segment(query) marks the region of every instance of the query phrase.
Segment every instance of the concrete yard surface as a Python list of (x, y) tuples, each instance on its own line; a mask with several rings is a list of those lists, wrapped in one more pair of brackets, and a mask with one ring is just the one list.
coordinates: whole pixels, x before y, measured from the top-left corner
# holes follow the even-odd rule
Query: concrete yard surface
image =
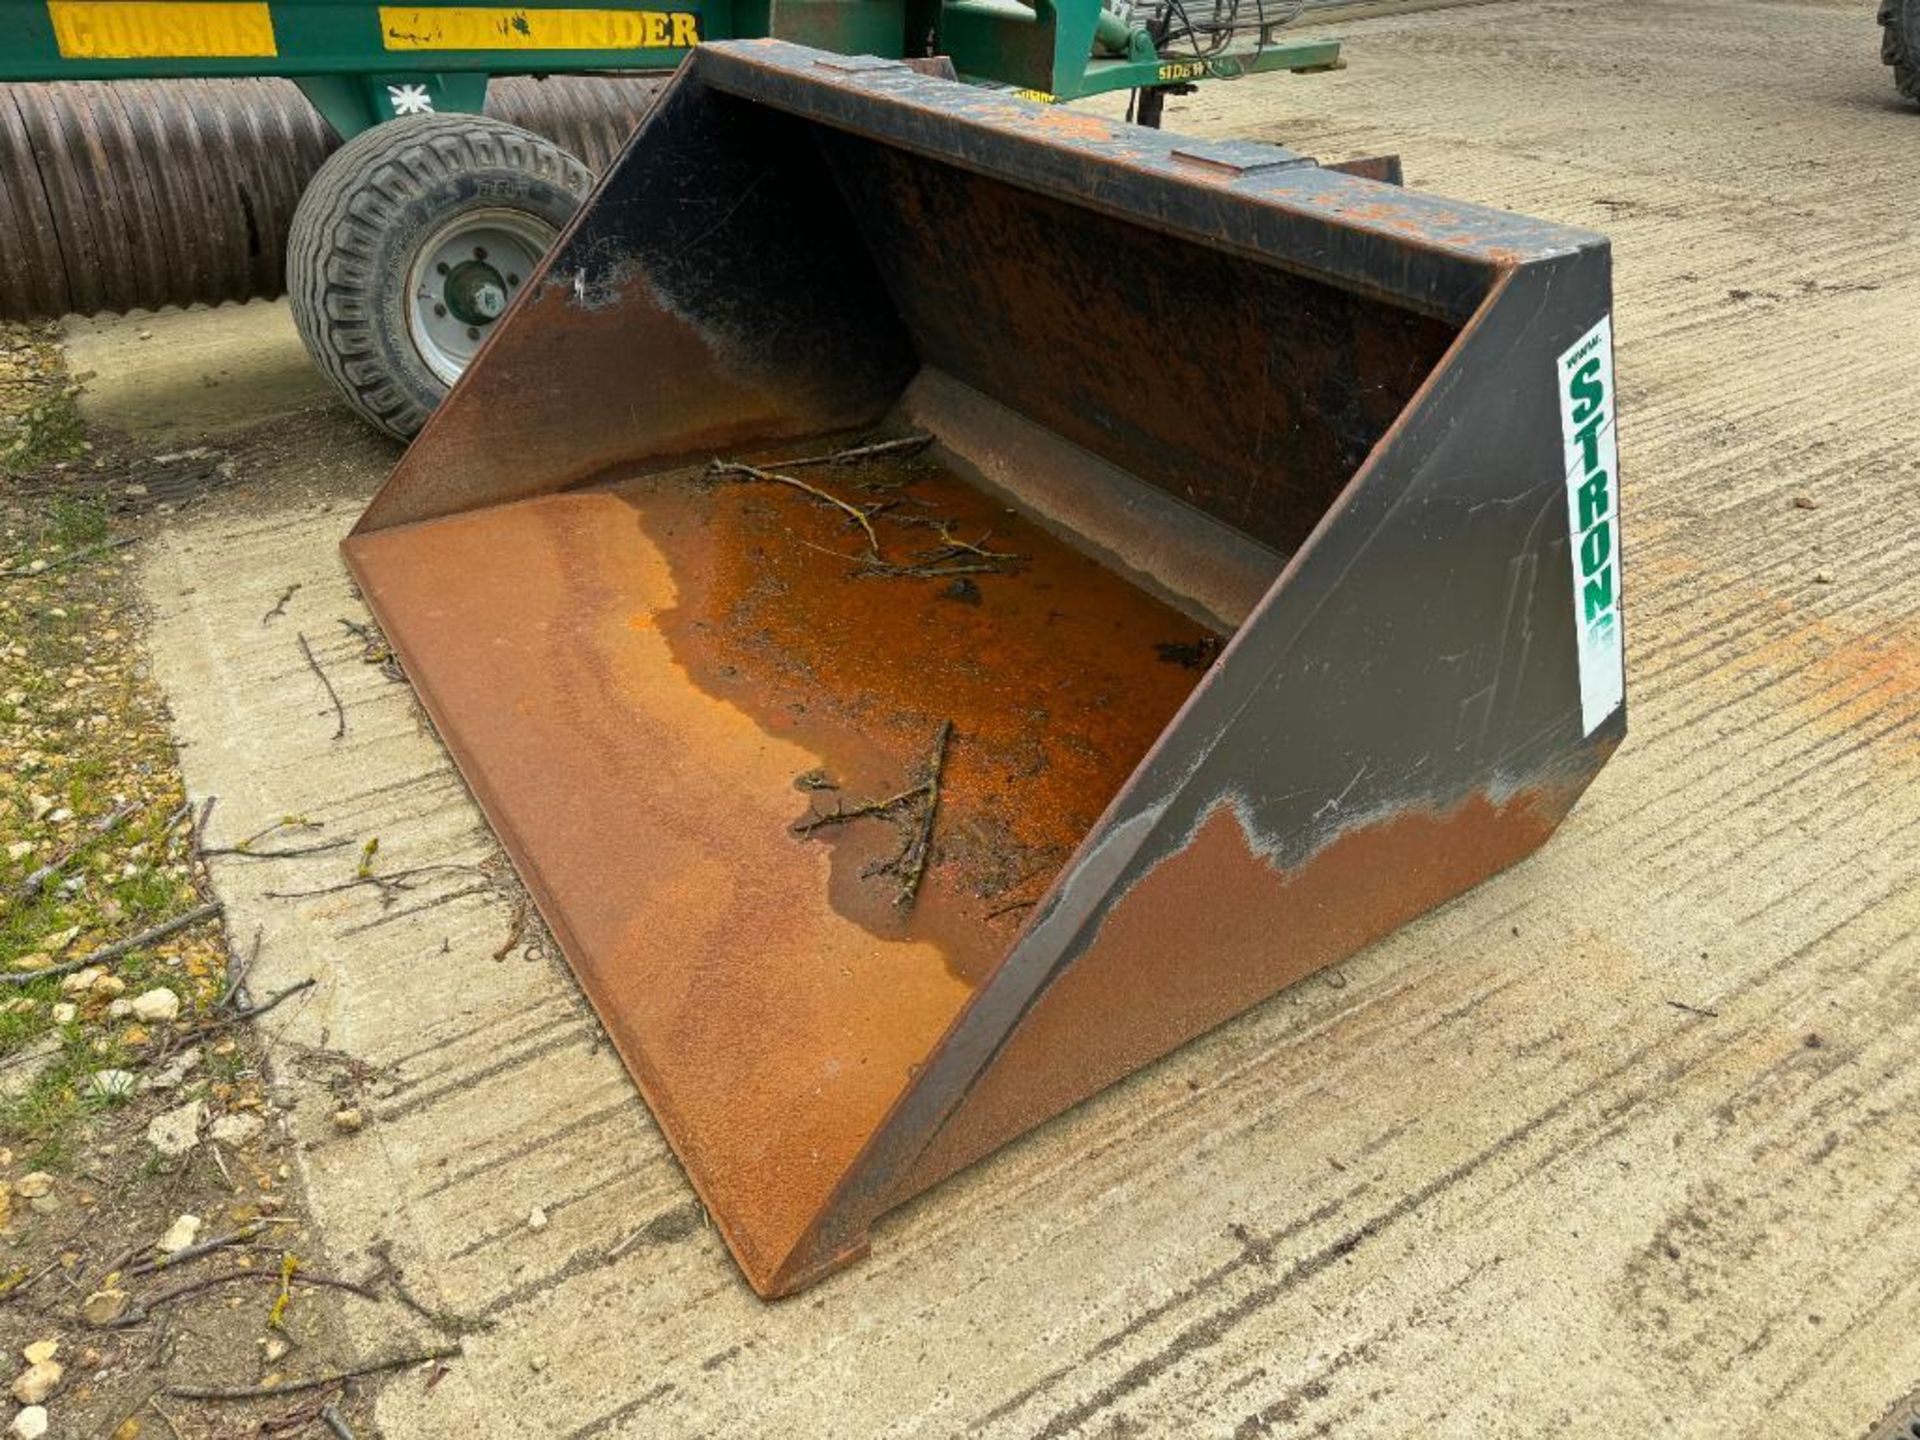
[[(335, 548), (393, 453), (287, 375), (285, 326), (240, 310), (89, 326), (94, 420), (187, 444), (160, 390), (199, 375), (134, 377), (177, 329), (201, 347), (230, 315), (221, 399), (194, 441), (236, 450), (237, 491), (179, 515), (147, 565), (156, 670), (174, 708), (190, 792), (217, 795), (216, 843), (293, 814), (378, 846), (379, 872), (426, 871), (392, 895), (350, 885), (351, 857), (218, 865), (234, 937), (261, 936), (255, 990), (320, 981), (273, 1016), (314, 1206), (339, 1268), (361, 1266), (384, 1243), (427, 1303), (485, 1322), (437, 1384), (402, 1374), (379, 1403), (391, 1440), (525, 1436), (1861, 1436), (1920, 1380), (1920, 541), (1907, 516), (1920, 475), (1920, 286), (1914, 267), (1920, 114), (1896, 101), (1868, 4), (1516, 0), (1344, 23), (1345, 72), (1210, 86), (1168, 107), (1170, 129), (1275, 140), (1326, 159), (1397, 150), (1414, 186), (1605, 231), (1614, 240), (1626, 523), (1630, 738), (1556, 838), (1535, 857), (1322, 977), (1279, 996), (896, 1212), (875, 1231), (871, 1259), (784, 1303), (750, 1294), (559, 958), (517, 919), (494, 840), (410, 696), (339, 622), (364, 620)], [(235, 435), (256, 350), (269, 428)], [(346, 733), (298, 645), (302, 635), (340, 697)], [(313, 1054), (359, 1061), (351, 1094)], [(1204, 346), (1204, 323), (1168, 345)]]

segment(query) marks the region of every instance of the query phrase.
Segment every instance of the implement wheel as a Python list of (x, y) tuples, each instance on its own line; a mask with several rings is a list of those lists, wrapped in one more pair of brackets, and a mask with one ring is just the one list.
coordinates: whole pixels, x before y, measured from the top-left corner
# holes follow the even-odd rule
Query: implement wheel
[(379, 125), (344, 144), (318, 171), (295, 210), (288, 243), (287, 283), (292, 312), (306, 349), (350, 405), (375, 426), (400, 439), (411, 439), (458, 377), (591, 187), (592, 175), (577, 159), (533, 133), (485, 116), (448, 114), (401, 118)]
[(1920, 102), (1920, 0), (1880, 0), (1879, 21), (1883, 28), (1882, 45), (1882, 61), (1893, 69), (1900, 94)]

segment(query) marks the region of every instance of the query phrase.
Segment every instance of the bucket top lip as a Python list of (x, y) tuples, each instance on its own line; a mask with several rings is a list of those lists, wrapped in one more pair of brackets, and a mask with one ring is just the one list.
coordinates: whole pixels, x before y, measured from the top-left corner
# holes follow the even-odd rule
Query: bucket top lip
[[(900, 60), (835, 54), (780, 40), (758, 39), (703, 44), (687, 60), (685, 72), (712, 88), (838, 129), (1198, 240), (1394, 297), (1406, 305), (1463, 320), (1474, 314), (1499, 276), (1523, 267), (1608, 250), (1609, 240), (1595, 232), (1327, 169), (1295, 151), (1253, 140), (1209, 140), (1151, 129), (994, 89), (924, 75)], [(1089, 166), (1109, 172), (1094, 186), (1085, 180)]]

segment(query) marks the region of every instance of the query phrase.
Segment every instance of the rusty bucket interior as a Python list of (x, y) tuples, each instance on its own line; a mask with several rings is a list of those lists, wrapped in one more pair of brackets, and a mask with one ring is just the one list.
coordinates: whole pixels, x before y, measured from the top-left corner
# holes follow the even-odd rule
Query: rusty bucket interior
[(749, 1280), (763, 1296), (789, 1293), (864, 1252), (877, 1215), (1122, 1075), (1517, 860), (1544, 840), (1620, 737), (1624, 710), (1585, 723), (1554, 363), (1607, 309), (1607, 250), (1599, 237), (1412, 194), (1263, 145), (1195, 143), (951, 83), (894, 64), (757, 41), (697, 50), (347, 541), (347, 559), (434, 720)]

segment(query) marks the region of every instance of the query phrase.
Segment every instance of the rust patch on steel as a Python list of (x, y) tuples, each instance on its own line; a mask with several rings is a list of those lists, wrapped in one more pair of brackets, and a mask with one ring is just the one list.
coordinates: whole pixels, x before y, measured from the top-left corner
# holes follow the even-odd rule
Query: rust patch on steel
[[(690, 481), (684, 474), (620, 487), (672, 568), (682, 601), (656, 621), (692, 681), (750, 716), (769, 733), (805, 745), (840, 789), (795, 795), (794, 820), (909, 788), (941, 722), (954, 724), (931, 868), (916, 905), (902, 909), (888, 880), (863, 873), (899, 848), (895, 826), (873, 818), (818, 831), (810, 842), (833, 853), (833, 906), (873, 934), (934, 942), (963, 981), (979, 983), (1038, 899), (1200, 678), (1178, 655), (1208, 650), (1216, 637), (933, 461), (796, 472), (855, 504), (894, 503), (872, 520), (887, 559), (899, 565), (943, 545), (940, 531), (1018, 559), (999, 572), (920, 577), (873, 576), (861, 562), (866, 540), (848, 517), (797, 491), (768, 483)], [(984, 562), (963, 553), (946, 564), (959, 571)]]
[(1019, 123), (1046, 137), (1105, 141), (1117, 138), (1120, 132), (1114, 123), (1100, 116), (1059, 106), (1045, 106), (1035, 110), (1023, 109), (1017, 112)]
[(1347, 956), (1533, 852), (1551, 835), (1579, 791), (1531, 790), (1498, 805), (1478, 794), (1446, 813), (1407, 812), (1345, 832), (1292, 872), (1277, 871), (1253, 849), (1235, 810), (1217, 804), (1186, 846), (1141, 878), (1107, 916), (1091, 946), (1045, 989), (886, 1203), (896, 1204), (1280, 990)]
[(819, 760), (689, 683), (657, 632), (630, 622), (678, 603), (669, 565), (643, 534), (630, 504), (598, 490), (497, 507), (348, 540), (355, 571), (438, 727), (556, 934), (587, 993), (751, 1281), (763, 1289), (874, 1125), (969, 996), (931, 945), (884, 941), (846, 923), (825, 904), (828, 856), (786, 833), (797, 807), (791, 777)]
[[(755, 1287), (768, 1294), (795, 1244), (1024, 918), (1025, 911), (991, 914), (1011, 897), (1040, 894), (1200, 676), (1157, 656), (1155, 645), (1198, 641), (1206, 632), (932, 464), (915, 471), (897, 513), (951, 520), (955, 534), (1028, 557), (1016, 573), (971, 575), (979, 603), (946, 596), (947, 580), (852, 579), (853, 564), (814, 547), (856, 552), (863, 538), (840, 513), (783, 487), (670, 473), (353, 536), (346, 548), (362, 587), (630, 1069)], [(813, 841), (790, 832), (810, 803), (795, 778), (824, 768), (855, 798), (893, 792), (911, 781), (942, 718), (955, 723), (932, 866), (910, 911), (895, 906), (892, 885), (859, 872), (896, 840), (885, 822), (863, 822)], [(890, 557), (940, 543), (938, 533), (885, 515), (875, 523)], [(850, 496), (854, 471), (799, 472)]]
[[(567, 275), (550, 275), (541, 289), (522, 302), (497, 364), (474, 364), (454, 400), (435, 412), (399, 467), (369, 505), (356, 528), (363, 532), (526, 498), (587, 482), (618, 464), (630, 467), (662, 454), (682, 458), (785, 432), (797, 434), (855, 418), (839, 411), (818, 415), (773, 385), (741, 377), (716, 360), (712, 338), (659, 303), (643, 280), (629, 275), (615, 296), (577, 295)], [(645, 353), (650, 390), (644, 404), (581, 404), (556, 413), (527, 406), (528, 377), (550, 373), (617, 374), (631, 369), (634, 353)], [(475, 411), (495, 417), (495, 425), (463, 423)], [(511, 421), (513, 446), (507, 449), (499, 421)], [(489, 342), (481, 358), (491, 358), (498, 347)], [(527, 464), (529, 454), (541, 455), (544, 464)]]

